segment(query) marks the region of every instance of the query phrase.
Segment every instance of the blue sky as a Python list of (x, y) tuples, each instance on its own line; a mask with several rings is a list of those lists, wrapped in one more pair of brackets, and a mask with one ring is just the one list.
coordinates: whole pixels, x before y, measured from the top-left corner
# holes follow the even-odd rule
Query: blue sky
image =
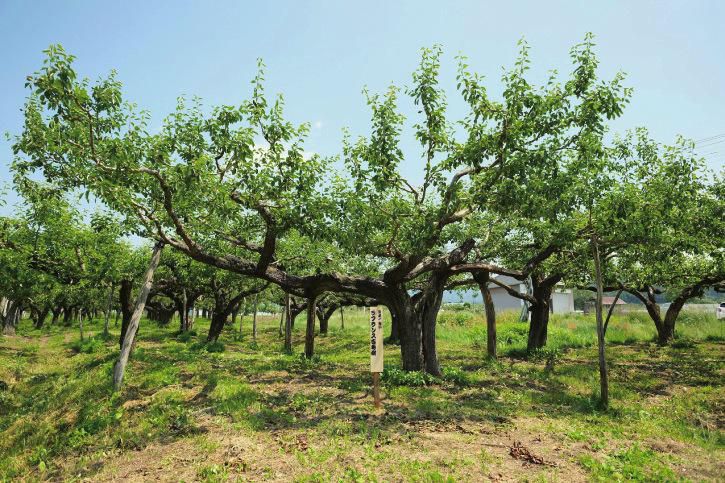
[[(93, 79), (115, 68), (124, 86), (126, 98), (151, 111), (156, 126), (174, 108), (178, 95), (199, 95), (207, 104), (238, 103), (247, 96), (257, 57), (262, 57), (268, 66), (268, 91), (285, 93), (288, 118), (296, 122), (309, 121), (314, 125), (306, 149), (324, 154), (339, 154), (342, 127), (349, 126), (353, 134), (365, 134), (369, 115), (360, 90), (365, 86), (376, 92), (391, 84), (408, 85), (421, 47), (439, 43), (444, 47), (443, 82), (448, 87), (452, 114), (463, 114), (454, 89), (455, 55), (460, 52), (469, 56), (471, 67), (488, 78), (490, 94), (497, 94), (502, 67), (512, 65), (520, 38), (525, 37), (531, 47), (533, 79), (542, 79), (550, 69), (569, 72), (568, 50), (590, 30), (596, 35), (603, 77), (611, 77), (618, 69), (628, 73), (627, 85), (634, 87), (634, 97), (623, 118), (612, 126), (617, 133), (635, 126), (647, 126), (658, 140), (671, 143), (677, 133), (696, 139), (725, 133), (725, 33), (725, 2), (717, 1), (518, 1), (507, 2), (379, 1), (353, 2), (332, 1), (244, 2), (206, 1), (0, 1), (0, 40), (4, 49), (0, 74), (0, 132), (18, 133), (21, 128), (20, 109), (25, 98), (24, 79), (41, 65), (43, 48), (58, 42), (77, 57), (77, 72)], [(702, 148), (711, 167), (720, 170), (725, 163), (725, 140)], [(10, 143), (0, 139), (0, 183), (9, 180)], [(415, 179), (419, 155), (408, 135), (405, 170)]]

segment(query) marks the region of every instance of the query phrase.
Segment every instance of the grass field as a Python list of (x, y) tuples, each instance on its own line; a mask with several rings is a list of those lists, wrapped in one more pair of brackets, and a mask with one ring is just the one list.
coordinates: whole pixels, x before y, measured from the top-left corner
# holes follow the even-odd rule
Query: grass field
[[(502, 314), (498, 328), (500, 360), (493, 362), (485, 360), (485, 322), (479, 313), (442, 311), (439, 321), (439, 353), (445, 376), (440, 380), (399, 371), (399, 349), (386, 345), (386, 371), (383, 378), (384, 410), (375, 412), (371, 402), (366, 313), (352, 309), (345, 312), (346, 329), (341, 330), (338, 314), (332, 317), (330, 335), (317, 338), (315, 359), (301, 359), (304, 320), (297, 320), (294, 355), (282, 354), (277, 317), (262, 317), (258, 342), (250, 340), (248, 316), (243, 338), (229, 326), (216, 346), (202, 344), (207, 322), (197, 321), (199, 337), (177, 336), (175, 324), (163, 329), (144, 319), (122, 393), (111, 392), (111, 369), (117, 353), (116, 336), (106, 342), (98, 335), (79, 344), (77, 328), (52, 327), (36, 331), (24, 320), (17, 336), (0, 338), (0, 430), (0, 480), (32, 480), (297, 481), (619, 481), (722, 480), (725, 469), (725, 400), (724, 383), (725, 327), (712, 316), (683, 314), (674, 347), (662, 348), (653, 344), (654, 327), (642, 314), (615, 316), (608, 333), (612, 407), (602, 412), (597, 405), (598, 378), (593, 320), (588, 315), (554, 316), (546, 350), (524, 358), (527, 325), (514, 321), (513, 314)], [(90, 333), (100, 334), (100, 321), (90, 324)]]

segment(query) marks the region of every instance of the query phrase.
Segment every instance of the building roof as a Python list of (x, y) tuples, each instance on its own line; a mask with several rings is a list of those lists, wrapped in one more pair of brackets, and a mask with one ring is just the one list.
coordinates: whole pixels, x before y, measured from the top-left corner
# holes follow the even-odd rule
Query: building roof
[[(505, 275), (497, 274), (492, 274), (491, 278), (494, 278), (499, 281), (510, 286), (524, 285), (524, 282), (513, 277)], [(499, 287), (491, 282), (489, 284), (490, 288)]]
[[(615, 297), (608, 296), (604, 296), (603, 298), (602, 296), (602, 304), (605, 305), (612, 305), (614, 302)], [(623, 299), (618, 299), (616, 303), (616, 305), (622, 305), (627, 303), (622, 300)]]

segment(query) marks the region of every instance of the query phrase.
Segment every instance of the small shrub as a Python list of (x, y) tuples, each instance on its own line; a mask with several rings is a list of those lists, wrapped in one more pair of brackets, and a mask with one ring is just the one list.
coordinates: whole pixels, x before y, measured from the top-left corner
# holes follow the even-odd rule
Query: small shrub
[(680, 338), (676, 340), (671, 344), (672, 349), (673, 348), (678, 349), (687, 349), (695, 347), (695, 342), (692, 340), (688, 338)]
[(218, 341), (217, 341), (206, 344), (206, 348), (207, 352), (214, 353), (220, 353), (225, 351), (225, 347), (224, 344)]
[(205, 350), (211, 353), (220, 353), (225, 351), (225, 347), (223, 343), (218, 341), (212, 342), (201, 341), (193, 344), (188, 348), (193, 351), (198, 351)]
[(322, 358), (318, 355), (314, 355), (310, 358), (307, 358), (304, 353), (300, 353), (297, 357), (287, 357), (283, 358), (278, 361), (280, 369), (298, 371), (312, 369), (318, 367), (322, 364)]
[(82, 428), (77, 428), (70, 432), (68, 436), (68, 441), (67, 443), (70, 448), (77, 449), (85, 447), (87, 445), (90, 435)]
[(77, 353), (83, 353), (88, 354), (95, 353), (101, 351), (105, 347), (103, 341), (101, 337), (94, 337), (90, 338), (87, 338), (82, 341), (78, 340), (71, 345), (72, 350)]
[(182, 342), (189, 342), (196, 335), (191, 332), (186, 331), (188, 332), (183, 332), (179, 333), (176, 337), (177, 341)]
[(470, 385), (470, 378), (469, 374), (459, 368), (447, 367), (442, 369), (443, 376), (443, 380), (452, 383), (457, 386), (461, 386), (461, 387)]
[(535, 350), (528, 353), (528, 357), (529, 361), (534, 362), (541, 362), (554, 363), (560, 359), (561, 354), (558, 349), (541, 348)]
[(145, 423), (153, 430), (147, 431), (147, 435), (155, 433), (157, 435), (170, 433), (174, 435), (184, 435), (194, 432), (195, 427), (189, 413), (189, 408), (185, 406), (185, 401), (179, 393), (176, 392), (160, 395), (147, 409)]
[(216, 482), (227, 481), (229, 476), (228, 471), (225, 467), (215, 464), (200, 467), (197, 472), (197, 477), (201, 480), (207, 482)]
[(365, 479), (365, 475), (355, 468), (351, 467), (346, 467), (344, 474), (344, 481), (358, 482), (369, 481)]
[(46, 448), (41, 446), (34, 449), (28, 460), (30, 464), (37, 467), (40, 473), (46, 472), (47, 467), (47, 462), (50, 456), (49, 452)]
[(200, 341), (194, 343), (189, 346), (189, 350), (194, 351), (199, 351), (203, 350), (206, 346), (206, 342)]
[(109, 332), (110, 333), (104, 333), (102, 332), (98, 334), (95, 337), (105, 342), (116, 339), (116, 337)]
[(436, 382), (436, 377), (421, 371), (406, 371), (396, 368), (385, 368), (382, 377), (383, 382), (393, 386), (407, 386), (416, 387), (429, 385)]
[(432, 375), (422, 371), (406, 371), (396, 368), (386, 368), (382, 374), (382, 380), (387, 384), (393, 386), (399, 386), (418, 387), (447, 382), (451, 383), (457, 386), (465, 386), (470, 385), (470, 376), (465, 372), (459, 368), (447, 367), (442, 369), (442, 377), (438, 378)]

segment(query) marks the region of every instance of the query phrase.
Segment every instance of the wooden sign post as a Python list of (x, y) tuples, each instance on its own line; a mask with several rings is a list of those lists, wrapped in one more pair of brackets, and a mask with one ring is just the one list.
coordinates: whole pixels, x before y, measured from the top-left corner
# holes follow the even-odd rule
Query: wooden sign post
[(372, 374), (373, 382), (373, 388), (374, 404), (376, 408), (381, 408), (380, 391), (380, 373), (383, 372), (384, 365), (383, 354), (383, 337), (382, 310), (378, 307), (370, 307), (370, 343), (371, 365), (370, 369)]

